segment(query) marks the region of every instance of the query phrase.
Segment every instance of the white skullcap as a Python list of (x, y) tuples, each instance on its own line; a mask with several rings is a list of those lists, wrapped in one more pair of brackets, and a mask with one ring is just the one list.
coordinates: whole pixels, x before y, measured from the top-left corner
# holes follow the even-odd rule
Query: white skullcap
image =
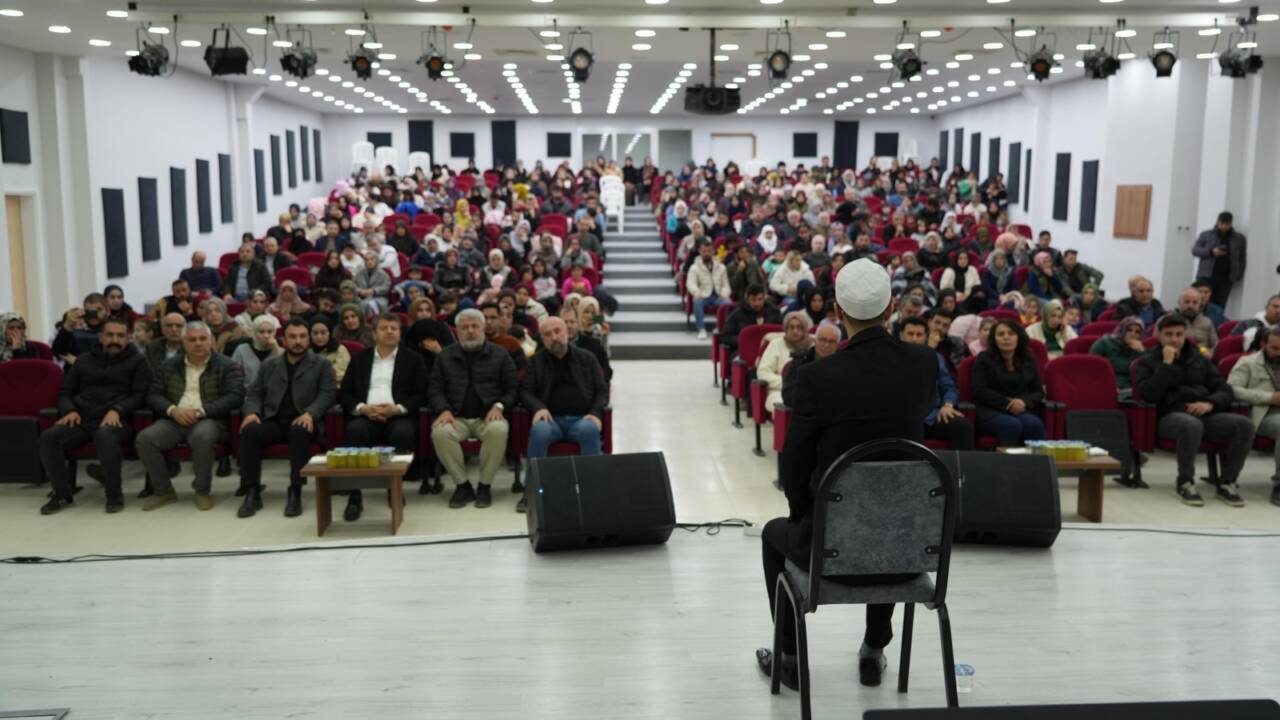
[(835, 294), (839, 306), (844, 313), (856, 320), (870, 320), (881, 316), (888, 307), (891, 299), (891, 289), (889, 276), (884, 267), (871, 258), (862, 258), (851, 263), (842, 268), (837, 276)]

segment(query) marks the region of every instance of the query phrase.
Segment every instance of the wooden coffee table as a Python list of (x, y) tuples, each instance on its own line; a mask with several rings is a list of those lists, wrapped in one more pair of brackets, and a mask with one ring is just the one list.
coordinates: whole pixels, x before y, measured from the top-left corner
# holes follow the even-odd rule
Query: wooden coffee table
[[(1109, 455), (1092, 455), (1083, 461), (1053, 460), (1057, 471), (1080, 471), (1078, 483), (1077, 506), (1077, 513), (1092, 522), (1101, 522), (1103, 514), (1104, 473), (1119, 472), (1122, 468), (1121, 463)], [(1006, 452), (1006, 448), (1000, 448), (999, 452)]]
[(392, 461), (383, 463), (378, 468), (329, 468), (326, 463), (310, 462), (300, 472), (301, 476), (316, 478), (315, 499), (317, 522), (317, 535), (322, 537), (332, 521), (332, 492), (336, 490), (369, 489), (387, 489), (390, 495), (391, 513), (391, 534), (396, 535), (403, 518), (403, 494), (402, 487), (403, 477), (411, 463), (407, 461)]

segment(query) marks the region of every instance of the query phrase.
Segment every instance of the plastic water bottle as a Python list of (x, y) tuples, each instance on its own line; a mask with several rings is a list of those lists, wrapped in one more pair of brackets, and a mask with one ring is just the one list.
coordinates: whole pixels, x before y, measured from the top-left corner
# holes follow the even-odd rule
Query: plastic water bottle
[(956, 688), (958, 693), (972, 693), (974, 680), (976, 672), (973, 666), (966, 664), (955, 664), (955, 672)]

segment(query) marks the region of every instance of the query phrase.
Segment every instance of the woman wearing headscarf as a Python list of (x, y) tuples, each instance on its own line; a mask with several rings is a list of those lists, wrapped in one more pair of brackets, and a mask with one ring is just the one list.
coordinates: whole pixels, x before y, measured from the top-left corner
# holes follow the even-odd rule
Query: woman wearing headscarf
[(1043, 342), (1047, 348), (1050, 359), (1058, 358), (1063, 354), (1067, 342), (1077, 336), (1075, 331), (1063, 321), (1064, 309), (1060, 300), (1053, 300), (1044, 304), (1041, 310), (1041, 321), (1026, 328), (1028, 337)]
[(530, 248), (533, 236), (532, 227), (529, 221), (525, 219), (521, 219), (515, 225), (509, 235), (513, 249), (522, 255)]
[(367, 326), (361, 309), (356, 303), (342, 305), (339, 310), (339, 322), (332, 332), (335, 338), (340, 341), (356, 342), (368, 347), (375, 346), (375, 339), (371, 330)]
[(312, 309), (311, 305), (302, 300), (295, 282), (288, 280), (281, 283), (276, 300), (268, 306), (268, 312), (280, 319), (282, 323), (287, 322), (290, 318), (306, 314)]
[(995, 250), (988, 257), (981, 275), (982, 283), (986, 288), (989, 296), (999, 298), (1009, 292), (1017, 290), (1014, 271), (1009, 262), (1008, 257), (1003, 251)]
[(402, 221), (398, 221), (392, 233), (386, 240), (386, 245), (398, 252), (411, 257), (416, 253), (418, 246), (416, 238), (410, 233), (408, 225)]
[(26, 333), (26, 323), (24, 318), (16, 313), (6, 313), (0, 316), (0, 324), (4, 329), (5, 334), (3, 346), (0, 350), (0, 363), (18, 359), (40, 359), (37, 348), (29, 343)]
[(459, 231), (470, 229), (472, 222), (471, 205), (466, 198), (459, 198), (454, 205), (453, 219), (455, 228)]
[(388, 297), (391, 287), (391, 280), (386, 271), (378, 266), (379, 258), (375, 252), (370, 251), (365, 253), (365, 259), (364, 266), (355, 275), (353, 280), (360, 303), (371, 314), (378, 314), (385, 311), (388, 306)]
[(1108, 307), (1108, 303), (1103, 299), (1097, 286), (1092, 283), (1086, 283), (1083, 287), (1080, 295), (1077, 301), (1077, 305), (1080, 309), (1083, 323), (1095, 322)]
[(326, 315), (315, 315), (310, 322), (310, 330), (311, 348), (313, 352), (331, 363), (334, 369), (337, 383), (340, 384), (350, 362), (350, 354), (346, 347), (341, 344), (332, 329), (333, 321)]
[(253, 330), (250, 342), (239, 344), (230, 358), (242, 369), (245, 384), (252, 383), (263, 361), (283, 351), (276, 339), (276, 333), (280, 327), (280, 321), (273, 315), (268, 313), (259, 316), (253, 320)]
[(962, 250), (955, 252), (954, 257), (941, 276), (938, 289), (949, 289), (955, 291), (957, 303), (965, 303), (973, 289), (981, 285), (981, 279), (977, 269), (970, 264), (971, 258), (968, 252)]
[(1110, 362), (1114, 371), (1117, 389), (1121, 398), (1126, 399), (1132, 395), (1130, 366), (1145, 350), (1142, 340), (1144, 327), (1141, 319), (1136, 316), (1130, 316), (1121, 320), (1110, 334), (1099, 338), (1090, 349), (1090, 354), (1102, 357)]
[(334, 290), (339, 290), (343, 281), (349, 279), (350, 276), (343, 264), (340, 255), (337, 251), (331, 250), (326, 253), (325, 261), (318, 269), (312, 281), (313, 290), (323, 288), (330, 288)]
[(497, 247), (488, 252), (488, 262), (481, 272), (479, 283), (482, 288), (495, 288), (500, 289), (512, 286), (518, 281), (518, 276), (508, 264), (504, 252)]
[(761, 228), (759, 233), (755, 239), (755, 243), (758, 248), (757, 256), (767, 256), (773, 254), (778, 247), (778, 239), (776, 231), (771, 224), (765, 224)]
[(796, 309), (805, 312), (815, 326), (820, 323), (826, 318), (827, 304), (823, 293), (816, 284), (801, 282), (799, 292)]
[(894, 272), (892, 284), (893, 293), (898, 294), (903, 292), (910, 286), (918, 286), (924, 289), (927, 301), (931, 304), (935, 301), (937, 293), (932, 283), (929, 272), (918, 263), (915, 253), (908, 251), (901, 254), (901, 266)]
[(454, 337), (446, 324), (433, 319), (425, 319), (414, 322), (405, 334), (404, 346), (422, 355), (429, 375), (434, 363), (436, 356), (446, 347), (454, 343)]
[(930, 271), (940, 267), (944, 267), (948, 265), (946, 253), (943, 247), (942, 236), (936, 232), (929, 232), (926, 236), (923, 245), (917, 254), (917, 259), (921, 265)]
[(243, 327), (229, 316), (226, 304), (222, 299), (212, 297), (203, 302), (203, 320), (210, 328), (215, 352), (225, 354), (229, 341), (246, 336)]

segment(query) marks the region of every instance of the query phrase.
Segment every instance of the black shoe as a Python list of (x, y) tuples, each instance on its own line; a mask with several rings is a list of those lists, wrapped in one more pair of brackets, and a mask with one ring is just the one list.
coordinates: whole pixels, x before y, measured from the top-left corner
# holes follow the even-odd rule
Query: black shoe
[(1219, 500), (1232, 507), (1244, 507), (1246, 503), (1243, 498), (1239, 495), (1236, 483), (1225, 483), (1219, 485), (1215, 491), (1215, 495)]
[[(784, 655), (781, 668), (781, 683), (793, 691), (799, 691), (798, 669), (795, 658), (788, 660)], [(770, 648), (758, 648), (756, 652), (756, 657), (759, 668), (767, 677), (771, 677), (773, 657)]]
[(458, 485), (455, 490), (449, 501), (449, 507), (455, 509), (461, 508), (476, 500), (477, 495), (470, 482), (468, 481)]
[(1196, 490), (1194, 481), (1178, 481), (1176, 491), (1181, 501), (1185, 504), (1196, 507), (1200, 507), (1204, 505), (1203, 499)]
[(442, 493), (444, 489), (443, 482), (438, 478), (431, 478), (429, 477), (422, 480), (419, 492), (420, 495), (437, 495)]
[(1275, 485), (1270, 495), (1270, 500), (1271, 504), (1275, 505), (1280, 506), (1280, 485)]
[(124, 508), (124, 499), (123, 494), (118, 493), (113, 495), (108, 495), (106, 501), (105, 508), (105, 512), (109, 514), (120, 513)]
[(1118, 483), (1125, 487), (1135, 489), (1142, 489), (1149, 488), (1149, 485), (1135, 475), (1122, 475), (1115, 478)]
[(516, 512), (521, 513), (526, 513), (528, 505), (527, 497), (521, 496), (516, 506)]
[(144, 484), (144, 487), (139, 492), (136, 497), (139, 499), (144, 499), (153, 495), (154, 491), (151, 483), (149, 477)]
[(40, 508), (41, 515), (51, 515), (57, 513), (65, 507), (75, 504), (73, 498), (69, 497), (61, 498), (55, 495), (52, 499)]
[(881, 683), (883, 673), (887, 665), (887, 661), (883, 653), (873, 657), (859, 657), (859, 680), (862, 685), (872, 687), (878, 687)]
[(523, 482), (519, 479), (515, 479), (511, 486), (511, 492), (515, 494), (524, 492), (525, 486)]
[(360, 491), (352, 491), (348, 498), (348, 502), (344, 512), (344, 520), (348, 522), (353, 522), (359, 520), (363, 511), (362, 495)]
[(294, 517), (298, 516), (302, 513), (301, 492), (301, 485), (291, 485), (287, 491), (287, 498), (284, 513), (284, 517)]
[(247, 488), (244, 494), (244, 499), (236, 514), (240, 518), (246, 518), (251, 517), (264, 506), (261, 496), (261, 485), (250, 488)]
[(487, 508), (492, 505), (491, 486), (480, 482), (477, 487), (475, 498), (475, 508)]
[(231, 464), (229, 456), (223, 456), (217, 460), (215, 475), (218, 477), (228, 477), (231, 473)]

